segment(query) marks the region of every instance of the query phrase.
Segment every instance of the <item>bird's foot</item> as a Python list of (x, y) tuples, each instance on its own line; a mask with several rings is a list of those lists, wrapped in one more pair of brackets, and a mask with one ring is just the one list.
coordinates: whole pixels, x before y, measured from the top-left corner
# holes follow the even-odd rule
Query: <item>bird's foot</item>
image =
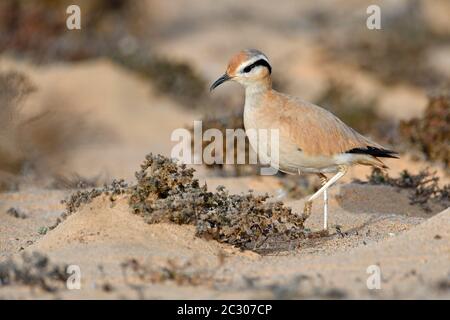
[(321, 185), (321, 186), (325, 185), (328, 181), (328, 180), (327, 176), (321, 173), (320, 175), (319, 173), (319, 177)]
[(312, 202), (310, 201), (306, 201), (305, 203), (302, 217), (304, 221), (305, 220), (308, 219), (311, 214), (312, 204)]

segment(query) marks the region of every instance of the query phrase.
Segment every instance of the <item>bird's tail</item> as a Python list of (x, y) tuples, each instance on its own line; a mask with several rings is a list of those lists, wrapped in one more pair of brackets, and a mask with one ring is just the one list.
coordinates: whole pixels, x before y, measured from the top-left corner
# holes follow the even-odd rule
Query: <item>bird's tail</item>
[(389, 158), (397, 158), (398, 160), (398, 153), (395, 151), (390, 150), (382, 148), (380, 148), (372, 146), (368, 146), (364, 148), (354, 148), (346, 152), (347, 153), (360, 154), (370, 155), (374, 157)]

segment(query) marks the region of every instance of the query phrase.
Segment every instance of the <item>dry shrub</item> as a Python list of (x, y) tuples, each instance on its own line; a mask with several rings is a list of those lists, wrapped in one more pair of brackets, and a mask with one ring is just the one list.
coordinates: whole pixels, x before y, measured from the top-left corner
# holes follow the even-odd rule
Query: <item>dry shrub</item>
[(142, 282), (156, 283), (173, 282), (179, 285), (190, 285), (195, 286), (212, 284), (214, 272), (210, 269), (199, 268), (193, 260), (182, 261), (173, 259), (168, 259), (162, 263), (152, 263), (144, 264), (135, 259), (129, 259), (120, 264), (126, 283), (132, 282), (133, 277)]
[(28, 218), (28, 214), (24, 212), (20, 209), (12, 207), (5, 212), (9, 215), (16, 218), (21, 219), (26, 219)]
[(58, 101), (49, 101), (42, 112), (36, 116), (22, 120), (17, 127), (17, 133), (21, 143), (21, 147), (26, 155), (28, 165), (38, 166), (47, 164), (51, 165), (56, 162), (62, 162), (68, 156), (67, 153), (75, 147), (88, 142), (97, 140), (106, 137), (102, 128), (89, 124), (86, 118), (82, 115), (64, 109), (63, 111)]
[(127, 68), (136, 72), (142, 75), (151, 81), (156, 87), (158, 91), (169, 95), (182, 105), (189, 107), (199, 107), (201, 101), (205, 100), (206, 82), (193, 68), (190, 64), (180, 61), (176, 61), (163, 57), (152, 55), (135, 53), (131, 54), (124, 54), (118, 53), (112, 56), (113, 60)]
[(49, 258), (43, 254), (38, 252), (33, 252), (31, 253), (23, 253), (17, 260), (9, 259), (0, 263), (0, 286), (25, 285), (25, 286), (36, 287), (48, 292), (54, 292), (66, 288), (66, 282), (69, 276), (66, 272), (67, 266), (63, 265), (51, 264)]
[(409, 144), (423, 153), (427, 159), (441, 161), (447, 170), (450, 166), (450, 94), (431, 96), (424, 114), (421, 118), (417, 118), (407, 121), (400, 122), (400, 134)]
[(367, 183), (375, 185), (387, 185), (402, 189), (406, 189), (410, 191), (409, 199), (411, 204), (416, 204), (421, 206), (424, 211), (431, 212), (430, 204), (431, 202), (436, 203), (443, 208), (450, 206), (450, 185), (448, 184), (441, 187), (439, 185), (439, 178), (435, 172), (431, 172), (428, 170), (421, 171), (417, 174), (412, 174), (406, 170), (402, 171), (398, 178), (392, 178), (387, 173), (375, 168), (376, 169), (372, 169), (371, 175), (367, 177), (368, 181), (364, 182), (357, 180), (353, 182), (362, 183)]
[(159, 155), (155, 157), (150, 154), (142, 165), (140, 171), (136, 173), (137, 183), (131, 190), (130, 204), (134, 212), (142, 215), (151, 223), (169, 221), (181, 224), (194, 224), (196, 228), (196, 234), (202, 237), (232, 244), (241, 248), (257, 250), (262, 244), (277, 240), (281, 237), (288, 241), (304, 237), (303, 218), (292, 213), (291, 209), (286, 207), (280, 202), (267, 202), (268, 196), (257, 196), (250, 193), (242, 195), (229, 195), (224, 187), (219, 187), (216, 192), (208, 192), (206, 186), (200, 186), (197, 180), (193, 178), (194, 169), (188, 169), (183, 164), (179, 166), (169, 159)]
[(23, 166), (24, 156), (17, 148), (20, 138), (17, 132), (17, 128), (20, 124), (19, 117), (19, 108), (25, 97), (29, 94), (34, 91), (34, 88), (29, 80), (23, 74), (13, 71), (0, 73), (0, 171), (4, 171), (14, 173), (18, 173)]
[(17, 188), (21, 177), (28, 174), (47, 179), (56, 174), (54, 170), (57, 164), (67, 159), (70, 150), (83, 143), (94, 141), (101, 137), (105, 137), (103, 128), (93, 127), (79, 114), (73, 114), (59, 107), (56, 101), (48, 103), (39, 114), (31, 117), (25, 115), (21, 109), (24, 99), (34, 91), (34, 87), (24, 74), (14, 71), (0, 72), (0, 189), (12, 189)]
[(20, 143), (20, 138), (17, 132), (19, 113), (19, 107), (27, 95), (34, 91), (34, 88), (28, 79), (23, 74), (12, 71), (0, 73), (0, 190), (8, 190), (17, 188), (18, 183), (16, 176), (23, 168), (25, 161), (25, 156), (18, 147)]
[(52, 230), (55, 228), (64, 220), (69, 216), (78, 210), (82, 205), (90, 203), (96, 198), (100, 196), (107, 196), (112, 203), (117, 200), (118, 196), (128, 193), (128, 186), (123, 179), (115, 179), (109, 184), (104, 184), (103, 188), (95, 188), (89, 189), (85, 188), (82, 184), (77, 186), (78, 190), (73, 193), (68, 197), (60, 202), (64, 204), (66, 209), (56, 221), (53, 225), (49, 226), (48, 229)]
[(194, 169), (188, 168), (184, 165), (178, 165), (172, 160), (160, 155), (155, 156), (149, 153), (136, 175), (137, 183), (129, 187), (122, 181), (117, 181), (113, 184), (102, 189), (80, 190), (73, 194), (65, 202), (67, 211), (62, 215), (62, 219), (76, 211), (83, 205), (102, 195), (108, 195), (113, 202), (118, 195), (128, 195), (130, 208), (133, 212), (142, 216), (148, 223), (171, 222), (179, 224), (191, 224), (196, 226), (196, 235), (201, 237), (231, 244), (244, 249), (259, 250), (277, 250), (280, 243), (285, 247), (286, 241), (292, 241), (305, 238), (306, 234), (303, 226), (304, 218), (293, 213), (291, 209), (285, 206), (280, 202), (270, 202), (267, 195), (258, 196), (251, 193), (239, 195), (231, 195), (221, 186), (214, 192), (208, 192), (206, 185), (200, 186), (198, 180), (193, 178)]
[(241, 290), (246, 290), (253, 291), (259, 295), (255, 297), (260, 298), (262, 292), (266, 292), (269, 294), (265, 298), (278, 300), (297, 299), (343, 299), (347, 298), (349, 293), (341, 288), (325, 286), (323, 284), (322, 274), (318, 274), (314, 276), (299, 274), (288, 278), (283, 281), (272, 281), (268, 283), (264, 278), (256, 278), (244, 277), (245, 285)]
[(118, 180), (114, 179), (110, 184), (106, 184), (101, 188), (93, 188), (89, 190), (87, 189), (78, 190), (70, 195), (68, 198), (62, 201), (66, 207), (66, 211), (62, 218), (64, 218), (69, 215), (75, 212), (84, 204), (90, 203), (94, 199), (102, 195), (109, 196), (110, 201), (115, 201), (118, 196), (127, 192), (128, 186), (123, 179)]

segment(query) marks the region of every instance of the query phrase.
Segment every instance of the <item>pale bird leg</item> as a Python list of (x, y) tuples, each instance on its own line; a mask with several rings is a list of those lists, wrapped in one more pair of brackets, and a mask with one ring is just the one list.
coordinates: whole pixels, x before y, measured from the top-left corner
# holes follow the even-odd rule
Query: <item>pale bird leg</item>
[[(324, 230), (327, 230), (328, 228), (328, 192), (326, 188), (323, 193), (323, 198), (324, 204), (323, 213), (324, 217), (323, 221), (324, 225)], [(321, 173), (318, 173), (321, 183), (322, 186), (326, 184), (328, 180), (328, 179), (325, 174)]]
[[(312, 201), (314, 201), (319, 195), (325, 191), (330, 187), (343, 176), (344, 176), (347, 170), (347, 168), (345, 167), (341, 167), (338, 173), (329, 180), (315, 193), (311, 196), (309, 198), (305, 203), (303, 216), (305, 220), (308, 218), (311, 213)], [(324, 227), (325, 225), (325, 220), (324, 222)], [(324, 205), (324, 209), (325, 211), (325, 207)], [(325, 195), (324, 198), (325, 200)], [(327, 207), (326, 210), (328, 209)], [(327, 220), (326, 223), (327, 225)]]
[(323, 192), (331, 186), (338, 180), (343, 176), (345, 175), (346, 171), (342, 170), (341, 170), (327, 182), (315, 193), (308, 199), (308, 202), (312, 202), (313, 201)]
[(324, 198), (324, 213), (323, 211), (324, 217), (323, 221), (324, 225), (324, 230), (327, 230), (328, 228), (328, 194), (327, 189), (325, 189), (323, 194)]

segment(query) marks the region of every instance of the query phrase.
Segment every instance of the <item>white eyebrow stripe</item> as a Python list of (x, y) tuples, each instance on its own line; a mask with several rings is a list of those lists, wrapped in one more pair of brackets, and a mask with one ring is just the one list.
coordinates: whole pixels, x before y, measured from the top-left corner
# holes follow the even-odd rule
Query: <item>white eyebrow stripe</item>
[(267, 57), (265, 55), (261, 54), (259, 54), (251, 59), (241, 63), (237, 69), (239, 72), (247, 66), (248, 66), (261, 59), (265, 60), (266, 62), (270, 64)]

